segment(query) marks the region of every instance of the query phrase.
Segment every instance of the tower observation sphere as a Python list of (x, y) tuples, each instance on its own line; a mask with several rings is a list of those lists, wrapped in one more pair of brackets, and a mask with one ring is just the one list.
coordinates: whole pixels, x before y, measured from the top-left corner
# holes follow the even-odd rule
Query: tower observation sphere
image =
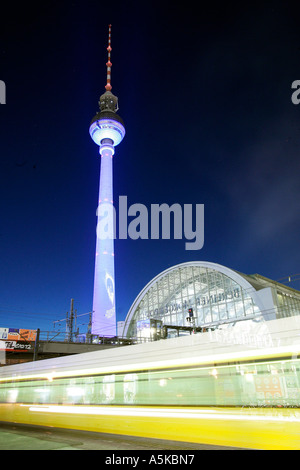
[(99, 196), (97, 215), (98, 219), (97, 224), (97, 233), (95, 265), (92, 322), (91, 333), (98, 335), (111, 337), (116, 335), (115, 281), (114, 268), (114, 239), (113, 194), (113, 156), (115, 152), (115, 148), (123, 139), (125, 135), (125, 128), (122, 118), (117, 114), (118, 108), (118, 99), (111, 91), (111, 68), (112, 64), (110, 59), (111, 49), (111, 25), (109, 25), (108, 53), (107, 72), (107, 83), (105, 87), (106, 91), (100, 96), (99, 103), (99, 110), (93, 118), (90, 124), (89, 131), (90, 135), (93, 140), (99, 147), (99, 152), (101, 156), (100, 173)]

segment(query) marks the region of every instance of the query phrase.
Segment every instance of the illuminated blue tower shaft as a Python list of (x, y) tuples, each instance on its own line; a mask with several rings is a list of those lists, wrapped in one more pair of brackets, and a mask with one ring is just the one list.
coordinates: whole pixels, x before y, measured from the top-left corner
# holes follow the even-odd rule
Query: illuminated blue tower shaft
[(116, 336), (116, 330), (115, 282), (114, 265), (114, 218), (113, 195), (113, 156), (115, 152), (115, 148), (123, 139), (125, 135), (125, 128), (122, 118), (117, 114), (118, 106), (118, 98), (111, 93), (111, 68), (112, 64), (110, 60), (111, 49), (111, 26), (110, 24), (109, 31), (107, 72), (107, 83), (105, 87), (106, 91), (100, 96), (99, 103), (100, 109), (91, 121), (89, 131), (92, 139), (99, 147), (99, 152), (101, 156), (100, 183), (99, 191), (96, 252), (95, 261), (94, 290), (92, 320), (92, 326), (91, 330), (92, 334), (103, 336)]
[(98, 214), (96, 251), (95, 262), (94, 289), (93, 306), (92, 334), (96, 334), (106, 336), (116, 336), (115, 288), (114, 263), (114, 234), (113, 230), (114, 226), (113, 210), (113, 150), (107, 146), (100, 147), (101, 161)]

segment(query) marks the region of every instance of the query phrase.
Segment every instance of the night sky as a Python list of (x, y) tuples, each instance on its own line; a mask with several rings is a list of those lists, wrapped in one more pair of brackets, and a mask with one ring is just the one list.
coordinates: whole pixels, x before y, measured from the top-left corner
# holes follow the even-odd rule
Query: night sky
[[(196, 4), (182, 2), (75, 2), (19, 2), (1, 11), (0, 78), (6, 85), (6, 104), (0, 106), (0, 192), (1, 210), (0, 243), (0, 327), (53, 329), (53, 321), (64, 318), (73, 297), (78, 315), (92, 310), (96, 223), (100, 163), (97, 147), (89, 136), (89, 124), (97, 110), (99, 96), (105, 92), (108, 24), (112, 24), (112, 92), (119, 97), (119, 114), (125, 122), (126, 134), (114, 157), (114, 199), (126, 194), (129, 204), (141, 203), (148, 207), (155, 203), (205, 204), (205, 246), (199, 251), (185, 251), (185, 240), (115, 240), (115, 261), (117, 320), (124, 320), (130, 306), (141, 289), (159, 272), (179, 263), (196, 260), (215, 262), (247, 274), (259, 273), (275, 281), (300, 272), (299, 234), (300, 176), (300, 106), (292, 103), (292, 82), (300, 79), (299, 11), (295, 11), (295, 2), (249, 2)], [(300, 281), (288, 284), (300, 290)]]

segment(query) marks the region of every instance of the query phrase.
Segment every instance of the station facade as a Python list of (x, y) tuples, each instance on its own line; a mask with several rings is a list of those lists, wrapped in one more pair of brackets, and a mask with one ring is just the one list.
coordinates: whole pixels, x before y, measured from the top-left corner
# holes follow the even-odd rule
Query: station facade
[(192, 325), (196, 328), (218, 327), (223, 324), (246, 320), (259, 321), (271, 320), (300, 314), (300, 292), (296, 290), (257, 274), (251, 275), (243, 274), (221, 265), (210, 262), (195, 261), (179, 264), (168, 269), (159, 274), (146, 285), (136, 298), (131, 307), (124, 322), (123, 337), (147, 341), (151, 334), (151, 325), (158, 324), (160, 328), (165, 325), (177, 327), (177, 334), (187, 334), (187, 327)]

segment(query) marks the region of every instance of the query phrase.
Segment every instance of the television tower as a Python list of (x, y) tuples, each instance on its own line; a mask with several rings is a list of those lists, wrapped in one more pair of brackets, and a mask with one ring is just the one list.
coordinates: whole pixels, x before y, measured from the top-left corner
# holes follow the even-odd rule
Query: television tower
[(117, 113), (118, 109), (118, 98), (111, 93), (111, 69), (112, 65), (111, 60), (111, 25), (109, 25), (108, 50), (107, 73), (107, 83), (105, 87), (106, 91), (101, 95), (98, 103), (100, 109), (91, 121), (89, 131), (93, 140), (99, 147), (99, 152), (101, 156), (100, 180), (99, 191), (97, 231), (94, 284), (92, 324), (91, 333), (103, 336), (116, 336), (115, 286), (114, 265), (114, 224), (113, 191), (113, 156), (115, 152), (115, 147), (123, 140), (125, 133), (125, 129), (123, 121)]

